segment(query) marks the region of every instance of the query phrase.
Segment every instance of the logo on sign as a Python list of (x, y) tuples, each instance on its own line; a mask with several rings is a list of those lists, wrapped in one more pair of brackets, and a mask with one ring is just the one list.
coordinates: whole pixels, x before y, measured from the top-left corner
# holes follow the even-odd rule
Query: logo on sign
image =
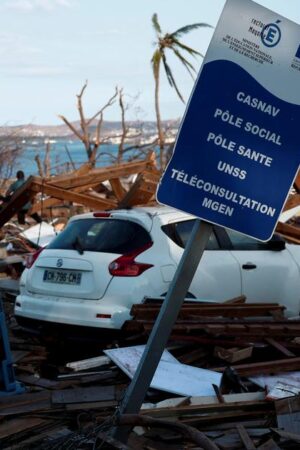
[(59, 268), (63, 266), (63, 259), (59, 258), (56, 263), (56, 266)]
[(276, 23), (267, 24), (262, 30), (261, 35), (261, 39), (263, 44), (268, 47), (274, 47), (280, 42), (281, 38), (281, 31), (278, 25), (278, 23), (280, 23), (279, 19)]

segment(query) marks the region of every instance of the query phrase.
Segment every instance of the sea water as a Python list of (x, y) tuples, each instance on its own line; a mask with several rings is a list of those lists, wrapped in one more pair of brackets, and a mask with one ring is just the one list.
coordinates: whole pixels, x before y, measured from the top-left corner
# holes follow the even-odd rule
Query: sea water
[[(74, 169), (74, 167), (77, 169), (88, 160), (85, 148), (81, 141), (75, 140), (73, 141), (61, 139), (50, 143), (50, 150), (49, 154), (50, 164), (50, 174), (53, 175), (66, 172)], [(38, 175), (38, 166), (35, 160), (36, 156), (38, 155), (43, 168), (46, 152), (46, 145), (43, 141), (33, 140), (27, 140), (29, 141), (24, 143), (24, 149), (21, 155), (16, 162), (16, 170), (20, 169), (24, 171), (26, 176), (34, 175)], [(98, 156), (96, 162), (96, 167), (106, 166), (114, 163), (116, 160), (118, 150), (118, 146), (113, 144), (102, 144), (98, 150)], [(133, 158), (134, 156), (134, 150), (130, 150), (124, 154), (123, 163)]]

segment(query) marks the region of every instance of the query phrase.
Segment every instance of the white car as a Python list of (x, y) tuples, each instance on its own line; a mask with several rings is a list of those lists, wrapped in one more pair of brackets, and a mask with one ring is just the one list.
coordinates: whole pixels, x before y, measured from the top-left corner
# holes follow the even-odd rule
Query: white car
[[(91, 213), (75, 216), (69, 222), (66, 228), (46, 248), (34, 255), (31, 262), (32, 266), (24, 271), (20, 283), (20, 295), (16, 298), (15, 311), (19, 323), (32, 327), (42, 324), (64, 324), (107, 329), (120, 329), (125, 321), (130, 318), (130, 309), (133, 304), (142, 302), (145, 297), (164, 297), (176, 270), (194, 222), (194, 217), (167, 207), (147, 207), (107, 212)], [(236, 232), (215, 226), (186, 297), (203, 300), (223, 301), (241, 295), (246, 295), (248, 302), (278, 302), (285, 305), (287, 316), (300, 315), (300, 246), (287, 244), (277, 236), (270, 241), (263, 243)]]

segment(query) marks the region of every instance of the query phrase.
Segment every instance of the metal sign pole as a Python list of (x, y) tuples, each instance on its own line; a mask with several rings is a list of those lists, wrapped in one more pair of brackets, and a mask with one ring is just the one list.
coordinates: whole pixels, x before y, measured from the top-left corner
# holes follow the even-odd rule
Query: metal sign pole
[[(132, 381), (127, 390), (124, 398), (119, 410), (119, 415), (126, 414), (135, 414), (139, 412), (144, 399), (158, 365), (174, 324), (201, 258), (212, 230), (212, 226), (210, 223), (196, 219), (195, 223), (176, 272), (151, 333), (146, 347)], [(116, 438), (125, 443), (128, 439), (129, 427), (116, 427), (113, 433)]]

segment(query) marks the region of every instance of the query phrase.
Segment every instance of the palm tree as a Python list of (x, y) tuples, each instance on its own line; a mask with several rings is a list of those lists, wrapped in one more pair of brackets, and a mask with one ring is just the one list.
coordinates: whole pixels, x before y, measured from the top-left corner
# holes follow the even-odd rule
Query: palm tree
[(186, 59), (181, 52), (184, 51), (190, 55), (204, 57), (201, 53), (191, 48), (179, 41), (181, 36), (201, 27), (212, 27), (208, 24), (204, 23), (197, 23), (185, 26), (178, 29), (175, 32), (163, 34), (159, 23), (157, 14), (155, 13), (152, 17), (152, 23), (156, 33), (157, 41), (156, 43), (157, 47), (152, 57), (151, 61), (155, 83), (155, 106), (157, 126), (159, 146), (160, 148), (160, 166), (162, 167), (163, 162), (164, 140), (164, 135), (161, 120), (159, 104), (160, 72), (161, 62), (162, 62), (169, 84), (174, 88), (179, 98), (184, 102), (183, 96), (181, 95), (170, 67), (167, 62), (166, 55), (166, 50), (171, 50), (180, 61), (192, 77), (196, 71), (191, 62)]

